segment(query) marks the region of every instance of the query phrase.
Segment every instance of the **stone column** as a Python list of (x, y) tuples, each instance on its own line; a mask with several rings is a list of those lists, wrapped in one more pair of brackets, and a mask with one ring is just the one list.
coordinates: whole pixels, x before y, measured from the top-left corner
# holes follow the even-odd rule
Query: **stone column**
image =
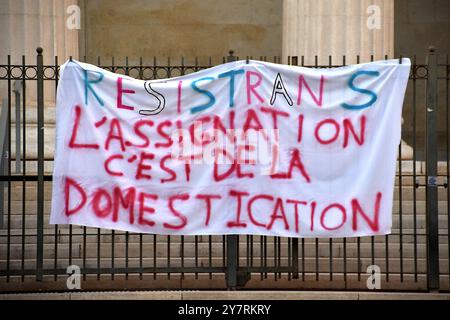
[[(66, 28), (66, 20), (68, 17), (67, 8), (71, 5), (77, 4), (79, 0), (1, 0), (0, 5), (1, 18), (0, 21), (0, 44), (0, 64), (6, 64), (7, 60), (7, 55), (11, 55), (11, 62), (14, 64), (21, 64), (23, 54), (27, 64), (36, 64), (36, 48), (40, 46), (44, 49), (43, 53), (44, 57), (44, 64), (54, 64), (54, 57), (57, 56), (61, 65), (70, 55), (78, 59), (79, 51), (78, 39), (80, 30)], [(35, 105), (35, 85), (31, 80), (27, 85), (27, 100), (31, 105)], [(49, 104), (54, 104), (54, 92), (51, 92), (51, 86), (46, 83), (45, 102)], [(5, 98), (5, 88), (4, 84), (0, 83), (0, 96)]]
[[(11, 55), (11, 63), (21, 65), (23, 55), (27, 65), (36, 65), (36, 47), (43, 47), (44, 65), (55, 65), (55, 56), (58, 56), (58, 63), (61, 64), (71, 56), (78, 59), (79, 51), (79, 44), (78, 40), (80, 29), (68, 29), (66, 23), (68, 16), (67, 10), (70, 5), (78, 4), (78, 0), (0, 0), (0, 7), (1, 18), (0, 23), (0, 64), (7, 64), (7, 55)], [(27, 152), (26, 157), (35, 158), (37, 153), (37, 136), (36, 80), (26, 81), (26, 125)], [(45, 145), (44, 154), (46, 158), (52, 159), (54, 143), (55, 101), (55, 81), (45, 81), (44, 90), (44, 97)], [(12, 125), (11, 138), (13, 151), (11, 156), (15, 160), (15, 125), (16, 127), (14, 93), (12, 93)], [(0, 81), (0, 99), (8, 98), (7, 81)], [(50, 171), (52, 166), (46, 161), (45, 170)], [(35, 75), (34, 70), (29, 70), (27, 74), (31, 77)], [(44, 74), (49, 77), (54, 74), (48, 70)], [(35, 166), (30, 165), (29, 171), (35, 170)], [(18, 91), (22, 94), (22, 90)]]
[[(369, 62), (372, 54), (374, 60), (384, 59), (386, 54), (389, 58), (393, 58), (394, 42), (394, 0), (283, 0), (283, 29), (282, 50), (283, 62), (287, 62), (287, 56), (304, 56), (305, 65), (314, 65), (317, 55), (319, 65), (329, 65), (329, 56), (331, 56), (333, 65), (341, 65), (343, 61), (343, 56), (346, 56), (346, 64), (353, 64), (357, 62), (357, 55), (361, 56), (359, 62)], [(412, 148), (402, 140), (402, 159), (412, 159)]]
[(393, 53), (394, 15), (394, 5), (392, 0), (283, 0), (283, 46), (282, 50), (284, 58), (294, 55), (299, 56), (305, 55), (305, 63), (313, 64), (315, 55), (319, 56), (319, 64), (328, 64), (328, 56), (331, 55), (336, 64), (341, 64), (343, 55), (347, 55), (347, 63), (356, 63), (356, 56), (360, 55), (361, 62), (370, 61), (370, 55), (374, 55), (374, 60), (383, 59), (386, 54), (392, 58)]

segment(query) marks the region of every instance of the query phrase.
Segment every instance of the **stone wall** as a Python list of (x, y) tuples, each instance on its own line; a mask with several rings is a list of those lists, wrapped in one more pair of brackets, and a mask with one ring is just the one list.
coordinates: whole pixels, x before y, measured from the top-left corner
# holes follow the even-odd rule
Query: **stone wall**
[(207, 63), (210, 56), (213, 64), (222, 62), (222, 58), (232, 48), (239, 57), (267, 55), (265, 56), (281, 55), (282, 0), (234, 0), (220, 1), (198, 0), (189, 1), (181, 0), (117, 0), (98, 0), (94, 1), (81, 1), (85, 17), (84, 24), (84, 39), (80, 42), (88, 61), (97, 61), (97, 55), (109, 60), (113, 56), (122, 58), (128, 56), (130, 61), (138, 61), (140, 56), (153, 62), (153, 55), (165, 59), (170, 57), (179, 61), (180, 57), (192, 58), (198, 55), (200, 63)]

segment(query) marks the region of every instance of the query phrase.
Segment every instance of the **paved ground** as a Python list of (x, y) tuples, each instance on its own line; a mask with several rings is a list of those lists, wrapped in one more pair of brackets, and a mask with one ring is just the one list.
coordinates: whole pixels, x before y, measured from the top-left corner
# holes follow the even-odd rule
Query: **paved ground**
[(22, 299), (45, 300), (79, 300), (102, 299), (129, 299), (136, 300), (144, 299), (181, 300), (191, 300), (195, 299), (204, 300), (234, 300), (306, 300), (332, 299), (341, 300), (371, 300), (375, 299), (390, 300), (394, 299), (407, 300), (450, 300), (450, 293), (409, 293), (397, 292), (393, 293), (381, 292), (360, 292), (320, 291), (224, 291), (103, 291), (101, 292), (72, 292), (50, 293), (7, 294), (0, 294), (0, 300)]

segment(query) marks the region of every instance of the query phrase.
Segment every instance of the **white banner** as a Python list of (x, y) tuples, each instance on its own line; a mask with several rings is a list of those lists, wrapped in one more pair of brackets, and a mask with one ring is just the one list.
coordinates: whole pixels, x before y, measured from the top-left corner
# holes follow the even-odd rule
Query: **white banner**
[(70, 60), (62, 66), (57, 96), (56, 141), (51, 219), (51, 224), (71, 224), (146, 233), (190, 235), (247, 234), (295, 237), (346, 237), (389, 234), (391, 230), (394, 180), (401, 129), (401, 111), (411, 62), (404, 58), (401, 65), (396, 59), (329, 69), (302, 68), (251, 60), (232, 62), (187, 75), (169, 79), (145, 81), (106, 71), (95, 66)]

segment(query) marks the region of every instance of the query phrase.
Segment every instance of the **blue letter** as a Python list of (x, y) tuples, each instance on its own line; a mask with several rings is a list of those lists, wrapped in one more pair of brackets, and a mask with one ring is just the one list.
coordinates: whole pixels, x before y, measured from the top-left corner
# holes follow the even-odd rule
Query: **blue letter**
[(379, 76), (379, 71), (358, 71), (353, 74), (350, 78), (348, 84), (351, 89), (357, 92), (361, 93), (366, 94), (371, 97), (370, 101), (364, 104), (360, 105), (353, 105), (345, 103), (342, 103), (342, 107), (352, 110), (364, 109), (372, 105), (377, 99), (377, 95), (373, 92), (369, 90), (356, 87), (353, 82), (359, 75)]
[(193, 90), (204, 94), (208, 97), (209, 97), (209, 102), (205, 103), (206, 104), (201, 105), (191, 108), (191, 113), (194, 113), (202, 111), (212, 106), (215, 102), (215, 98), (213, 94), (207, 90), (201, 89), (197, 87), (196, 83), (202, 81), (207, 80), (212, 81), (215, 79), (212, 77), (206, 77), (195, 80), (191, 84), (191, 86)]
[(242, 69), (238, 70), (233, 70), (220, 74), (219, 74), (218, 78), (230, 77), (230, 89), (229, 93), (230, 93), (229, 103), (229, 107), (233, 107), (234, 105), (234, 97), (235, 79), (235, 75), (244, 73), (244, 70)]
[(104, 104), (103, 100), (99, 97), (93, 89), (91, 85), (91, 83), (97, 83), (101, 82), (104, 76), (104, 74), (100, 72), (96, 71), (91, 71), (99, 74), (99, 78), (96, 80), (89, 80), (88, 78), (88, 74), (87, 70), (84, 70), (84, 74), (85, 94), (85, 105), (88, 105), (88, 90), (91, 90), (95, 97), (102, 107)]

